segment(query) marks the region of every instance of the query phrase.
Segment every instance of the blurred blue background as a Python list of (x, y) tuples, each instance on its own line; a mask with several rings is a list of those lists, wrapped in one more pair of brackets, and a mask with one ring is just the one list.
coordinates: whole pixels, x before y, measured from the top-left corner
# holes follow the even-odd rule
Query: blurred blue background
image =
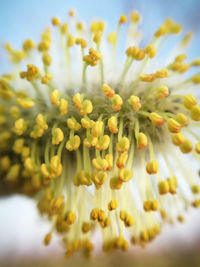
[(184, 25), (184, 30), (187, 31), (193, 30), (195, 32), (196, 36), (193, 41), (192, 48), (189, 55), (193, 57), (198, 55), (200, 39), (200, 19), (199, 15), (200, 5), (200, 0), (114, 0), (103, 0), (99, 1), (95, 0), (14, 0), (0, 0), (0, 73), (9, 71), (9, 67), (7, 63), (7, 59), (3, 47), (3, 43), (10, 42), (17, 49), (21, 48), (22, 41), (28, 37), (38, 41), (41, 32), (50, 22), (52, 16), (58, 16), (64, 21), (68, 16), (68, 10), (72, 8), (76, 9), (78, 13), (78, 18), (83, 19), (88, 22), (95, 18), (102, 18), (108, 22), (108, 30), (114, 30), (120, 14), (124, 13), (129, 14), (132, 9), (138, 10), (142, 14), (143, 18), (141, 27), (144, 33), (145, 40), (149, 41), (155, 30), (156, 30), (166, 17), (171, 17)]

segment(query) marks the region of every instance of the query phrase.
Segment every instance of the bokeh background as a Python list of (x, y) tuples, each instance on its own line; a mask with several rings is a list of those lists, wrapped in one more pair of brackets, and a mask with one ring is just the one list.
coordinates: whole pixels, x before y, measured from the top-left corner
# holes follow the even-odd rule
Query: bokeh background
[[(184, 30), (187, 31), (193, 30), (195, 34), (189, 53), (189, 58), (200, 57), (200, 17), (199, 13), (200, 7), (200, 0), (100, 0), (0, 0), (0, 74), (9, 72), (10, 65), (6, 54), (3, 47), (3, 43), (10, 42), (14, 48), (20, 49), (23, 40), (30, 37), (37, 42), (43, 29), (49, 24), (52, 17), (57, 16), (64, 21), (67, 17), (68, 10), (72, 8), (76, 9), (80, 19), (88, 23), (93, 19), (98, 18), (105, 19), (108, 23), (107, 27), (110, 31), (115, 29), (119, 16), (123, 13), (129, 13), (133, 9), (139, 10), (143, 17), (143, 21), (141, 27), (144, 33), (144, 43), (148, 42), (154, 32), (159, 26), (165, 18), (170, 17), (184, 25)], [(37, 213), (36, 205), (29, 199), (20, 196), (0, 197), (0, 266), (24, 266), (59, 266), (65, 265), (65, 261), (60, 258), (61, 253), (58, 239), (55, 237), (51, 245), (47, 248), (43, 247), (42, 242), (44, 234), (48, 232), (49, 228), (48, 223), (42, 220)], [(130, 254), (125, 256), (119, 255), (119, 259), (114, 256), (107, 258), (100, 258), (99, 261), (92, 261), (91, 265), (105, 266), (109, 265), (121, 266), (122, 263), (138, 266), (158, 266), (198, 266), (200, 258), (198, 254), (200, 249), (200, 215), (198, 210), (191, 210), (186, 219), (186, 223), (182, 225), (168, 226), (164, 227), (163, 232), (157, 240), (144, 250), (140, 249), (132, 249)], [(72, 263), (85, 265), (85, 263), (80, 260)], [(50, 255), (53, 255), (54, 260), (49, 261)]]

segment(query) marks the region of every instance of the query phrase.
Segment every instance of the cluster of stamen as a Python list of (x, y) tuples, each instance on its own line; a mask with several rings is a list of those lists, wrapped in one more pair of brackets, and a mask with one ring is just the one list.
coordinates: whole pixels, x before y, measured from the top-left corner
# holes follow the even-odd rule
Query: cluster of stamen
[[(101, 48), (105, 27), (104, 21), (93, 21), (90, 28), (91, 32), (87, 37), (83, 22), (76, 22), (76, 37), (70, 33), (70, 26), (66, 23), (62, 24), (58, 18), (54, 17), (51, 22), (59, 32), (67, 71), (67, 83), (64, 89), (56, 89), (51, 69), (54, 59), (51, 55), (51, 29), (45, 30), (37, 46), (30, 38), (24, 42), (22, 51), (16, 51), (7, 43), (5, 47), (15, 65), (27, 59), (27, 69), (18, 74), (25, 87), (30, 85), (34, 92), (32, 97), (28, 95), (28, 90), (19, 91), (11, 74), (3, 75), (0, 80), (0, 164), (1, 184), (10, 186), (12, 190), (38, 198), (38, 211), (43, 215), (47, 214), (52, 225), (50, 230), (44, 239), (44, 244), (49, 245), (52, 238), (52, 233), (56, 232), (62, 235), (68, 256), (79, 250), (88, 257), (94, 248), (91, 240), (94, 229), (101, 227), (103, 235), (103, 251), (109, 251), (115, 249), (128, 250), (129, 244), (125, 237), (127, 229), (131, 234), (131, 243), (143, 246), (154, 239), (161, 231), (162, 222), (184, 222), (183, 211), (186, 206), (200, 207), (200, 182), (194, 177), (190, 177), (180, 161), (174, 156), (175, 163), (169, 160), (174, 157), (167, 150), (171, 142), (180, 149), (181, 154), (191, 153), (195, 159), (200, 160), (200, 138), (199, 133), (200, 107), (196, 98), (191, 94), (174, 94), (175, 91), (200, 84), (200, 72), (174, 86), (168, 86), (168, 80), (177, 75), (182, 75), (191, 68), (200, 66), (200, 60), (196, 59), (189, 63), (183, 63), (187, 56), (184, 52), (176, 56), (174, 61), (150, 73), (144, 73), (145, 65), (155, 59), (164, 38), (181, 32), (181, 26), (168, 18), (155, 33), (153, 40), (144, 48), (131, 45), (126, 50), (126, 59), (120, 79), (113, 83), (105, 80), (104, 57)], [(76, 79), (77, 73), (72, 74), (71, 59), (71, 50), (76, 44), (79, 48), (82, 60), (82, 82), (79, 93), (75, 91), (70, 80)], [(117, 41), (122, 26), (129, 19), (124, 15), (120, 15), (116, 31), (109, 34), (108, 41), (112, 50), (111, 62), (115, 65)], [(129, 34), (132, 41), (139, 36), (138, 26), (141, 16), (134, 10), (130, 16)], [(39, 50), (44, 69), (40, 69), (34, 64), (30, 64), (31, 56), (35, 49)], [(98, 69), (100, 74), (91, 85), (88, 80), (89, 66)], [(140, 71), (135, 74), (134, 79), (126, 82), (133, 63), (139, 64)], [(179, 47), (184, 49), (192, 35), (187, 33)], [(192, 197), (187, 197), (182, 189), (181, 180), (182, 178)], [(178, 165), (183, 176), (179, 179), (174, 172)], [(75, 12), (69, 11), (70, 20), (75, 20)], [(175, 213), (171, 213), (171, 202), (177, 209)], [(137, 191), (138, 199), (134, 196), (132, 189)], [(88, 55), (84, 50), (90, 45)]]

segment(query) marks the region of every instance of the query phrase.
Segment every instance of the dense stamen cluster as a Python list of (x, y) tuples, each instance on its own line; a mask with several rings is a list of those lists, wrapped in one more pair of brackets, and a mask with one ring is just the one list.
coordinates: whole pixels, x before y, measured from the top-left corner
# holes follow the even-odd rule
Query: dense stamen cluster
[[(119, 66), (116, 62), (117, 42), (121, 29), (128, 19), (124, 14), (120, 16), (115, 32), (108, 34), (109, 52), (114, 79), (107, 78), (107, 68), (101, 43), (107, 43), (104, 39), (105, 23), (101, 21), (92, 21), (89, 35), (83, 23), (76, 20), (74, 11), (69, 11), (69, 23), (62, 24), (58, 18), (54, 17), (51, 22), (60, 36), (59, 51), (55, 56), (51, 49), (53, 45), (50, 29), (45, 30), (37, 46), (30, 38), (24, 42), (22, 51), (16, 51), (7, 43), (6, 48), (13, 62), (18, 68), (21, 62), (27, 60), (27, 69), (17, 73), (3, 75), (0, 80), (0, 164), (1, 184), (18, 192), (37, 198), (39, 212), (51, 221), (51, 229), (44, 239), (44, 244), (49, 245), (53, 232), (61, 233), (66, 249), (66, 254), (70, 255), (77, 251), (81, 251), (88, 257), (93, 249), (92, 234), (96, 228), (101, 228), (103, 239), (103, 251), (109, 251), (115, 249), (127, 250), (130, 242), (125, 238), (127, 230), (131, 235), (131, 243), (143, 246), (155, 238), (160, 232), (163, 222), (184, 222), (184, 210), (190, 206), (200, 207), (200, 182), (195, 171), (189, 172), (190, 164), (184, 154), (190, 153), (197, 162), (200, 160), (200, 138), (199, 133), (200, 107), (196, 95), (196, 87), (200, 82), (200, 72), (187, 79), (182, 75), (191, 68), (200, 66), (200, 60), (196, 59), (189, 63), (183, 63), (187, 56), (184, 51), (192, 34), (187, 34), (178, 46), (174, 61), (163, 65), (160, 69), (147, 70), (156, 59), (165, 38), (181, 32), (182, 27), (171, 19), (167, 19), (155, 33), (151, 42), (143, 48), (131, 44), (141, 41), (138, 27), (141, 17), (135, 10), (131, 14), (127, 37), (130, 44), (125, 53), (126, 59), (120, 77), (118, 73)], [(60, 76), (54, 78), (54, 60), (61, 50), (61, 60), (56, 68), (60, 67)], [(81, 80), (78, 91), (73, 82), (79, 76), (77, 64), (82, 66)], [(41, 61), (40, 68), (32, 60), (38, 50)], [(72, 64), (76, 59), (72, 49), (82, 58), (80, 65), (77, 58), (75, 71)], [(65, 84), (59, 83), (63, 70), (66, 78)], [(75, 22), (76, 28), (70, 28)], [(184, 90), (191, 90), (185, 95)], [(24, 88), (30, 88), (30, 90), (20, 90)]]

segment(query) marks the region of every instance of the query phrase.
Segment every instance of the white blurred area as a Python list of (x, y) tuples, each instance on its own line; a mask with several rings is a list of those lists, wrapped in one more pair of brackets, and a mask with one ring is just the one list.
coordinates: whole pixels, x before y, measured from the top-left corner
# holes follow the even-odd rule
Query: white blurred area
[[(50, 224), (43, 218), (41, 218), (37, 210), (36, 203), (30, 199), (21, 196), (13, 195), (15, 196), (0, 199), (0, 259), (11, 258), (19, 258), (32, 256), (36, 255), (43, 258), (49, 257), (49, 255), (56, 256), (62, 255), (64, 251), (61, 244), (61, 240), (58, 236), (54, 235), (51, 243), (47, 248), (43, 244), (44, 235), (50, 230)], [(167, 253), (171, 251), (181, 249), (185, 251), (192, 251), (194, 247), (199, 247), (200, 227), (199, 229), (200, 221), (199, 210), (191, 209), (186, 216), (186, 220), (184, 224), (178, 223), (174, 225), (164, 225), (162, 232), (159, 237), (144, 249), (135, 247), (133, 249), (136, 253), (148, 254)], [(95, 236), (95, 243), (97, 242), (101, 243), (97, 234)]]

